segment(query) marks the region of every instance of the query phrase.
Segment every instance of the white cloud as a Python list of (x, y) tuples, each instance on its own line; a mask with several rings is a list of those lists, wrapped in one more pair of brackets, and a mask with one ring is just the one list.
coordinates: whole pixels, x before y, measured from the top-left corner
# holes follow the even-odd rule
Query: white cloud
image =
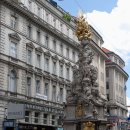
[(97, 11), (95, 9), (92, 13), (88, 13), (87, 16), (89, 23), (100, 33), (104, 40), (104, 47), (105, 47), (113, 51), (121, 56), (124, 60), (128, 62), (130, 59), (130, 16), (129, 11), (130, 13), (130, 6), (129, 8), (130, 2), (130, 0), (118, 0), (117, 2), (117, 6), (113, 8), (113, 9), (110, 13)]

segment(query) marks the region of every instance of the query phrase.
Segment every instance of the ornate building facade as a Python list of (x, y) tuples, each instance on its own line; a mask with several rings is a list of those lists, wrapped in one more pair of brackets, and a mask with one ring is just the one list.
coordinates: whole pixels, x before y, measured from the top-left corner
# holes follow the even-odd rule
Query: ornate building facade
[(109, 50), (105, 48), (103, 48), (103, 51), (106, 52), (109, 57), (109, 60), (106, 61), (106, 88), (108, 103), (108, 113), (110, 117), (107, 118), (113, 119), (113, 124), (114, 124), (112, 129), (114, 130), (121, 129), (121, 128), (125, 130), (125, 128), (121, 127), (125, 125), (124, 123), (125, 123), (127, 115), (127, 110), (128, 112), (126, 105), (126, 83), (128, 79), (128, 74), (124, 71), (125, 63), (121, 58), (120, 56)]
[[(58, 6), (54, 1), (50, 0), (1, 0), (0, 3), (0, 130), (4, 129), (7, 130), (14, 130), (14, 127), (8, 126), (4, 126), (3, 123), (6, 119), (7, 122), (7, 107), (9, 102), (20, 104), (25, 104), (25, 118), (23, 119), (16, 120), (16, 127), (20, 130), (35, 129), (39, 130), (58, 129), (62, 128), (61, 119), (63, 115), (63, 103), (66, 102), (67, 87), (68, 89), (73, 78), (73, 69), (78, 59), (78, 40), (75, 34), (75, 19)], [(102, 38), (96, 31), (93, 27), (91, 27), (92, 33), (91, 47), (95, 54), (93, 62), (94, 66), (96, 66), (98, 70), (98, 77), (97, 81), (99, 85), (99, 91), (102, 98), (106, 99), (106, 94), (105, 85), (106, 87), (105, 61), (108, 57), (101, 49), (103, 42)]]

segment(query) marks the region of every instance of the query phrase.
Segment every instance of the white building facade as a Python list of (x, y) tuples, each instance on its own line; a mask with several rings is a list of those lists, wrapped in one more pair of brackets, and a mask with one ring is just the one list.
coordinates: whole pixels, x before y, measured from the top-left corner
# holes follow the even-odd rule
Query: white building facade
[(108, 113), (110, 117), (109, 118), (113, 120), (113, 127), (110, 129), (115, 130), (119, 129), (124, 130), (127, 128), (123, 127), (126, 125), (127, 111), (128, 111), (126, 105), (126, 83), (128, 79), (128, 74), (124, 71), (125, 63), (118, 55), (113, 52), (108, 50), (105, 48), (102, 49), (108, 54), (109, 58), (110, 59), (106, 61), (106, 88), (108, 103)]
[[(41, 130), (57, 130), (62, 128), (63, 107), (63, 103), (66, 102), (67, 87), (70, 87), (70, 84), (73, 79), (73, 67), (75, 66), (78, 59), (78, 48), (77, 46), (79, 43), (75, 35), (75, 21), (72, 16), (71, 19), (66, 18), (65, 14), (69, 15), (57, 5), (54, 1), (40, 0), (1, 0), (0, 3), (0, 130), (4, 129), (7, 130), (14, 130), (14, 127), (10, 126), (4, 126), (3, 123), (4, 121), (8, 121), (6, 112), (7, 108), (9, 102), (20, 104), (25, 104), (25, 119), (16, 120), (17, 128), (19, 130), (28, 130), (32, 129)], [(103, 41), (100, 35), (91, 27), (93, 35), (92, 36), (91, 47), (95, 54), (93, 64), (97, 67), (98, 71), (98, 78), (99, 88), (100, 94), (102, 98), (106, 99), (106, 92), (105, 88), (106, 84), (105, 60), (108, 58), (106, 54), (101, 49)]]

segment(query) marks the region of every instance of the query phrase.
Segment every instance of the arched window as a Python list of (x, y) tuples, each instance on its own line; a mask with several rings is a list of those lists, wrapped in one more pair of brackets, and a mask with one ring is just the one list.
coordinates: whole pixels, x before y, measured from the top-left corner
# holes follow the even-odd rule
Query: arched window
[(9, 91), (14, 92), (16, 92), (16, 84), (17, 80), (16, 71), (12, 70), (11, 69), (10, 78), (10, 84)]

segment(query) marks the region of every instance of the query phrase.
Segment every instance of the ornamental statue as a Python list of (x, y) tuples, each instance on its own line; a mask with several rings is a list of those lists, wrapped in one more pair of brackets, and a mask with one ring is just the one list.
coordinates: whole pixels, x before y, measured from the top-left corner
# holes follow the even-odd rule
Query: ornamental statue
[(79, 46), (79, 59), (77, 63), (77, 67), (74, 67), (73, 70), (73, 81), (69, 90), (69, 93), (67, 97), (67, 103), (72, 103), (81, 102), (81, 104), (85, 104), (83, 103), (90, 104), (94, 104), (98, 102), (101, 102), (98, 89), (97, 76), (98, 78), (98, 72), (97, 68), (92, 65), (93, 55), (94, 57), (94, 52), (90, 49), (89, 44), (91, 44), (91, 31), (90, 31), (88, 23), (86, 22), (84, 17), (82, 15), (81, 17), (77, 19), (76, 24), (77, 22), (77, 27), (76, 34), (78, 38), (81, 43)]
[(91, 31), (90, 31), (88, 23), (86, 22), (84, 17), (82, 16), (78, 18), (76, 22), (77, 23), (76, 36), (77, 36), (79, 41), (86, 40), (86, 39), (90, 39), (91, 37)]

